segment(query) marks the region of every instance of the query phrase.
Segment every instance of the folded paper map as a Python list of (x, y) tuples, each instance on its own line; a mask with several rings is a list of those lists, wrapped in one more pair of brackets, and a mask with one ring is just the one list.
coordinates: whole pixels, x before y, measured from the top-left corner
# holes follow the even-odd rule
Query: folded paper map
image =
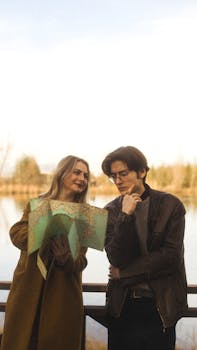
[[(84, 203), (75, 203), (49, 199), (33, 198), (30, 202), (31, 211), (29, 214), (28, 237), (28, 254), (35, 252), (41, 248), (45, 239), (51, 236), (60, 234), (67, 235), (70, 248), (73, 258), (76, 259), (80, 246), (93, 248), (102, 251), (104, 247), (105, 237), (107, 222), (107, 210), (103, 209)], [(59, 220), (52, 224), (53, 220), (50, 220), (55, 216), (57, 216)]]

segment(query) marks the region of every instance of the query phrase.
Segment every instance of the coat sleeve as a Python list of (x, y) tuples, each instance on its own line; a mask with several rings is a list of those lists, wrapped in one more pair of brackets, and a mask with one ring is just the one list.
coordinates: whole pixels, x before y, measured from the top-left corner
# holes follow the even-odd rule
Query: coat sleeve
[(27, 250), (28, 229), (28, 215), (30, 211), (30, 207), (29, 203), (28, 203), (24, 210), (22, 217), (22, 218), (11, 227), (9, 232), (11, 240), (14, 245), (21, 250)]
[(183, 263), (184, 255), (184, 244), (183, 246), (185, 223), (185, 210), (181, 202), (178, 202), (174, 208), (166, 223), (164, 232), (160, 232), (159, 244), (158, 241), (158, 237), (152, 239), (152, 249), (151, 246), (147, 255), (141, 256), (137, 258), (125, 268), (120, 271), (121, 278), (129, 278), (130, 285), (135, 283), (146, 282), (163, 276), (164, 275), (170, 275), (177, 271)]
[(139, 243), (138, 238), (136, 233), (135, 222), (135, 215), (128, 215), (122, 212), (116, 207), (105, 207), (108, 211), (108, 222), (106, 235), (105, 248), (106, 253), (109, 261), (111, 265), (115, 267), (122, 268), (126, 267), (133, 259), (135, 257), (139, 254)]

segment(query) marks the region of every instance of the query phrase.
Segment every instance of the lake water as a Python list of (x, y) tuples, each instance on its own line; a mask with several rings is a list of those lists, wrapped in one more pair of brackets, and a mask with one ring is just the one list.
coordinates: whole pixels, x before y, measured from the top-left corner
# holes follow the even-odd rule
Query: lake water
[[(0, 280), (11, 280), (19, 255), (19, 250), (15, 247), (12, 244), (9, 237), (9, 228), (17, 221), (21, 218), (22, 212), (28, 198), (20, 198), (16, 199), (11, 197), (1, 197), (0, 200)], [(183, 200), (187, 211), (186, 215), (185, 246), (185, 258), (187, 278), (189, 284), (197, 284), (197, 259), (196, 255), (197, 239), (196, 224), (197, 226), (197, 205), (190, 197)], [(100, 283), (106, 283), (108, 278), (108, 263), (105, 252), (100, 252), (89, 248), (87, 255), (88, 261), (88, 265), (83, 274), (83, 282)], [(181, 350), (190, 350), (197, 349), (197, 345), (193, 348), (193, 343), (197, 344), (197, 320), (188, 318), (179, 321), (177, 327), (177, 344)], [(88, 335), (106, 343), (107, 336), (106, 329), (90, 319), (88, 321)], [(89, 293), (84, 295), (84, 303), (90, 303), (104, 304), (105, 298), (105, 294)], [(102, 207), (114, 197), (109, 196), (97, 196), (94, 198), (89, 198), (88, 202), (93, 205), (100, 207)], [(190, 306), (197, 306), (197, 295), (191, 295), (188, 297)], [(7, 296), (7, 292), (2, 291), (0, 295), (2, 300), (6, 300)]]

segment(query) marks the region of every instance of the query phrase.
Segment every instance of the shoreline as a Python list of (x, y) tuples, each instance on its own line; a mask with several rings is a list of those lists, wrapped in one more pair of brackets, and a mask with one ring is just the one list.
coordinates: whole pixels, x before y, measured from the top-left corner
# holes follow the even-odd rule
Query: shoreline
[[(22, 195), (37, 195), (44, 192), (48, 190), (48, 185), (41, 185), (41, 186), (30, 184), (25, 185), (23, 184), (0, 184), (0, 196), (9, 195), (15, 196)], [(155, 185), (156, 184), (151, 185), (150, 181), (149, 183), (150, 187), (151, 187), (158, 190), (171, 193), (182, 197), (184, 196), (188, 197), (197, 195), (197, 186), (193, 187), (186, 188), (182, 188), (174, 186), (167, 186), (163, 187)], [(111, 195), (118, 196), (119, 192), (118, 191), (114, 185), (110, 186), (106, 186), (104, 185), (102, 186), (90, 186), (89, 189), (89, 195)]]

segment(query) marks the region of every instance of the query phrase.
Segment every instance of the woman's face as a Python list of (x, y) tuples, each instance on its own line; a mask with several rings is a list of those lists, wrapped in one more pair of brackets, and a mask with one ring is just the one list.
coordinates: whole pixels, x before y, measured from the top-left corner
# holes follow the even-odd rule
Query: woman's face
[(85, 190), (88, 184), (89, 174), (87, 166), (82, 161), (78, 161), (72, 172), (69, 176), (65, 178), (63, 183), (64, 185), (64, 190), (67, 192), (75, 194), (79, 194)]

